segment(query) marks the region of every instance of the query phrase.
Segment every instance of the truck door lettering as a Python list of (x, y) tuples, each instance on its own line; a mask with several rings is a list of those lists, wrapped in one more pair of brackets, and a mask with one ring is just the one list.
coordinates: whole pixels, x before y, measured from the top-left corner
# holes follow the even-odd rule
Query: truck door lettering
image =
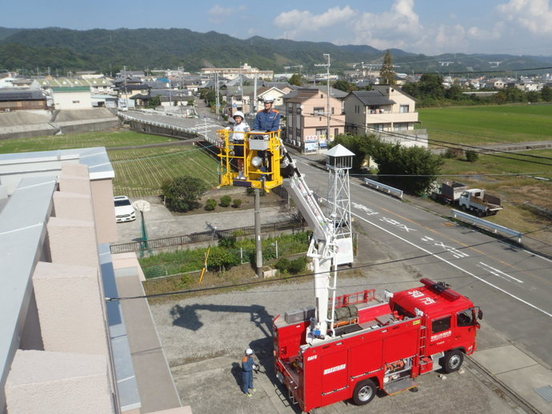
[(346, 364), (342, 364), (331, 368), (326, 369), (323, 371), (323, 375), (325, 375), (340, 371), (345, 369), (346, 368)]

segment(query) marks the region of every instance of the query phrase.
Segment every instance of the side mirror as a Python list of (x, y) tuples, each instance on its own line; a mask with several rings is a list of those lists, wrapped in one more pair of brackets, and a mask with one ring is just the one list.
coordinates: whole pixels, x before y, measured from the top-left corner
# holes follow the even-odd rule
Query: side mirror
[(481, 320), (483, 319), (483, 313), (481, 309), (479, 309), (477, 315), (478, 319)]

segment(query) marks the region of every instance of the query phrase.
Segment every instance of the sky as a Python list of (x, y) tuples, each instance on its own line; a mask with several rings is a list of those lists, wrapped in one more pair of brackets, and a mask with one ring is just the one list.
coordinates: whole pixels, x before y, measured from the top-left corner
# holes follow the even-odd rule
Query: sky
[(0, 0), (0, 26), (14, 28), (61, 27), (82, 30), (97, 28), (184, 28), (200, 32), (215, 31), (243, 39), (258, 35), (267, 38), (330, 42), (338, 45), (351, 44), (372, 46), (379, 49), (398, 48), (414, 53), (436, 54), (445, 53), (501, 53), (517, 55), (539, 55), (552, 56), (552, 0), (375, 0), (259, 1), (165, 0), (158, 2), (147, 0), (30, 0), (20, 1)]

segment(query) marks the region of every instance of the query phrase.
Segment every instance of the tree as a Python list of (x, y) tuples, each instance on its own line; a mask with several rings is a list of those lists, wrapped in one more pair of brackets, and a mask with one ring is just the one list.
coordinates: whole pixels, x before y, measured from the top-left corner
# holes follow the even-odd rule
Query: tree
[(347, 92), (349, 92), (354, 91), (359, 89), (356, 84), (349, 82), (345, 80), (337, 80), (333, 85), (334, 88), (337, 89)]
[(452, 85), (450, 88), (445, 91), (445, 96), (447, 99), (456, 100), (461, 100), (464, 96), (462, 92), (462, 88), (458, 85)]
[(388, 49), (384, 55), (383, 64), (380, 70), (380, 78), (382, 84), (391, 85), (395, 85), (395, 73), (393, 67), (393, 62), (391, 53)]
[(288, 82), (289, 82), (289, 84), (297, 86), (301, 86), (303, 82), (303, 78), (300, 74), (294, 73), (290, 78)]
[(443, 161), (440, 156), (432, 154), (429, 150), (419, 147), (404, 147), (398, 144), (390, 144), (382, 142), (374, 136), (340, 136), (333, 142), (342, 144), (356, 155), (353, 159), (353, 168), (358, 170), (367, 156), (371, 156), (378, 165), (379, 180), (395, 187), (400, 188), (407, 192), (418, 195), (424, 194), (432, 184), (439, 172)]
[(185, 212), (200, 207), (199, 198), (207, 191), (208, 187), (207, 184), (201, 179), (189, 176), (181, 176), (169, 181), (165, 182), (162, 187), (162, 191), (166, 205), (169, 210), (180, 212)]
[(437, 74), (423, 74), (420, 79), (418, 83), (418, 87), (421, 97), (424, 98), (442, 99), (444, 97), (445, 91), (443, 84), (443, 79), (441, 75)]
[(159, 96), (155, 96), (148, 100), (147, 108), (156, 108), (161, 105), (161, 101)]
[(541, 96), (542, 100), (548, 102), (552, 101), (552, 89), (550, 86), (544, 85), (541, 91)]
[(439, 173), (443, 161), (441, 157), (433, 154), (427, 149), (419, 147), (404, 147), (398, 144), (389, 144), (378, 141), (374, 147), (372, 156), (378, 165), (379, 174), (381, 174), (380, 180), (405, 191), (417, 195), (422, 195), (427, 192)]
[(526, 93), (526, 97), (529, 103), (530, 102), (538, 102), (540, 97), (540, 95), (538, 92), (534, 91), (530, 91)]

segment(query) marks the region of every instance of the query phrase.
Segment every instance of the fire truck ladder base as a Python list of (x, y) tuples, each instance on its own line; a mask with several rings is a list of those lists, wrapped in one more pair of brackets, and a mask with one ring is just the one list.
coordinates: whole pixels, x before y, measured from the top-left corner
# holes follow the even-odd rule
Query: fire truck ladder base
[(418, 386), (411, 377), (406, 377), (386, 385), (385, 387), (385, 391), (388, 395), (392, 396), (404, 391), (414, 388)]

